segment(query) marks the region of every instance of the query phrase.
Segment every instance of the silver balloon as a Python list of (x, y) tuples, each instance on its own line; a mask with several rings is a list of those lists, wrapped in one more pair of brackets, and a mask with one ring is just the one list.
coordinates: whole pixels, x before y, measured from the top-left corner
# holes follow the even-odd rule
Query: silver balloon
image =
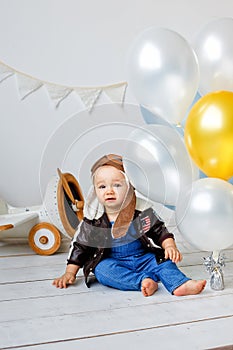
[(203, 95), (218, 90), (224, 90), (233, 91), (233, 42), (232, 38), (233, 28), (233, 18), (220, 18), (209, 23), (198, 33), (194, 45), (194, 49), (197, 55), (200, 71), (200, 83), (199, 90)]
[(139, 103), (145, 106), (159, 116), (174, 124), (178, 124), (185, 116), (186, 112), (194, 97), (197, 91), (199, 83), (199, 72), (197, 60), (194, 51), (183, 37), (174, 31), (164, 28), (152, 27), (144, 31), (135, 39), (130, 48), (127, 57), (127, 67), (129, 87), (132, 91)]
[(173, 128), (161, 125), (156, 125), (150, 124), (137, 129), (130, 133), (127, 142), (125, 151), (123, 154), (123, 159), (124, 167), (130, 181), (136, 189), (141, 194), (152, 201), (162, 203), (162, 204), (175, 206), (178, 199), (181, 187), (189, 185), (193, 180), (198, 178), (198, 171), (195, 171), (184, 144), (180, 136)]
[(233, 186), (229, 183), (223, 180), (215, 178), (204, 178), (196, 181), (181, 193), (177, 205), (175, 213), (176, 223), (179, 230), (185, 239), (195, 247), (201, 250), (208, 251), (219, 251), (227, 248), (233, 244)]

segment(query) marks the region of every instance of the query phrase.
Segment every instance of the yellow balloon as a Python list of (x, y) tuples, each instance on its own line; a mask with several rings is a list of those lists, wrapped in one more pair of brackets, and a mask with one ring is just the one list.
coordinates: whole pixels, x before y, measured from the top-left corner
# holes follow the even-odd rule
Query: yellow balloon
[(190, 111), (185, 126), (185, 143), (191, 157), (196, 164), (207, 176), (219, 178), (226, 180), (230, 179), (233, 175), (233, 92), (227, 91), (217, 91), (212, 93), (207, 94), (197, 101)]

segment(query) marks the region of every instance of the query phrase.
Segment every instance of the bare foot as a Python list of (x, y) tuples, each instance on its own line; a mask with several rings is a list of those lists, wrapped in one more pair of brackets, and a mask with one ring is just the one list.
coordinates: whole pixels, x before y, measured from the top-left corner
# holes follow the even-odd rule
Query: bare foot
[(142, 281), (141, 288), (142, 293), (145, 297), (153, 295), (158, 288), (158, 283), (153, 280), (149, 278), (146, 278)]
[(174, 290), (173, 294), (177, 296), (193, 295), (198, 294), (202, 292), (206, 285), (206, 280), (189, 280), (183, 284), (179, 287)]

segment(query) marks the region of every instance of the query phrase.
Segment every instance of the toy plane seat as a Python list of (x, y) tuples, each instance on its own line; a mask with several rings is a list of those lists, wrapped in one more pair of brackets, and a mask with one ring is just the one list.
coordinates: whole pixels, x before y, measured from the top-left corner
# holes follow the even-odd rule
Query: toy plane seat
[(83, 214), (84, 200), (80, 185), (76, 179), (72, 174), (68, 173), (62, 173), (58, 168), (58, 176), (53, 177), (50, 181), (47, 187), (45, 196), (44, 201), (44, 206), (46, 209), (51, 220), (58, 229), (66, 236), (71, 238), (73, 237), (79, 223), (83, 218)]
[(6, 202), (1, 197), (0, 199), (0, 215), (3, 214), (7, 214), (8, 212), (8, 206)]
[[(8, 214), (8, 206), (6, 202), (1, 197), (0, 200), (0, 215), (3, 215)], [(12, 224), (7, 224), (9, 223), (5, 224), (7, 223), (2, 224), (0, 220), (0, 231), (4, 231), (12, 228), (15, 226)]]

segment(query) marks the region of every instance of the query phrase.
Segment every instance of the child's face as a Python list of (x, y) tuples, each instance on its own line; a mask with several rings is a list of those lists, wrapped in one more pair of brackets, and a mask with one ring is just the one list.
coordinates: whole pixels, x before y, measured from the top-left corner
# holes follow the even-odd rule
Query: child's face
[(94, 184), (97, 197), (100, 203), (103, 204), (107, 212), (116, 212), (120, 210), (123, 202), (124, 201), (129, 187), (124, 176), (121, 171), (112, 166), (103, 166), (98, 168), (95, 174), (94, 179)]

